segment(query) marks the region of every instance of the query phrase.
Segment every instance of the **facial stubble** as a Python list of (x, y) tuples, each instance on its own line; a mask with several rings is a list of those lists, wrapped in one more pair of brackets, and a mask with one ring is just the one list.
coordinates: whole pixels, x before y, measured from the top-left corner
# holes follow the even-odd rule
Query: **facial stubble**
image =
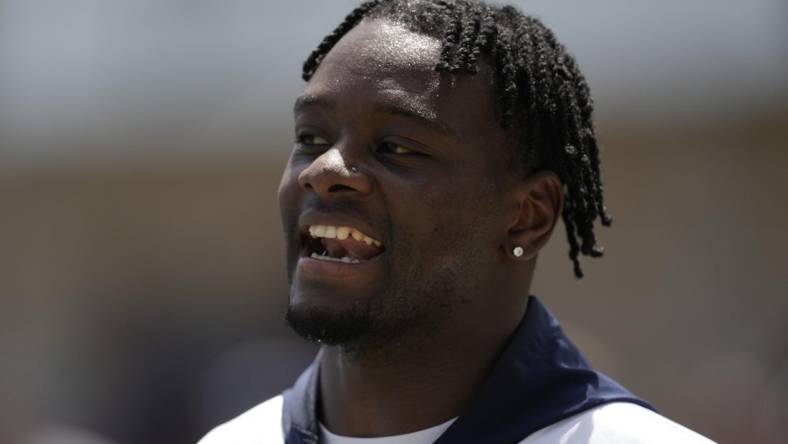
[[(350, 304), (320, 305), (303, 301), (293, 304), (295, 287), (291, 284), (291, 292), (286, 321), (295, 332), (306, 339), (331, 346), (341, 346), (347, 356), (366, 357), (377, 356), (381, 359), (392, 359), (403, 351), (416, 350), (449, 325), (457, 309), (469, 302), (468, 290), (479, 291), (476, 280), (479, 275), (478, 256), (465, 251), (453, 251), (438, 255), (438, 259), (424, 255), (424, 249), (414, 247), (420, 244), (414, 240), (389, 253), (410, 253), (397, 255), (400, 259), (393, 263), (378, 292), (363, 300), (354, 301)], [(462, 245), (460, 239), (473, 244), (477, 239), (466, 230), (448, 237), (446, 245)], [(434, 267), (426, 268), (423, 264), (433, 262)]]
[[(379, 291), (365, 299), (339, 305), (319, 305), (306, 302), (293, 303), (294, 298), (291, 294), (285, 322), (299, 335), (311, 341), (333, 346), (342, 346), (344, 350), (353, 355), (379, 353), (392, 350), (392, 346), (414, 343), (407, 337), (425, 340), (449, 318), (455, 306), (461, 301), (456, 287), (459, 277), (468, 272), (466, 264), (447, 262), (428, 273), (419, 265), (423, 259), (410, 256), (395, 263), (382, 284)], [(291, 283), (291, 293), (295, 287)], [(396, 280), (391, 276), (400, 276)]]

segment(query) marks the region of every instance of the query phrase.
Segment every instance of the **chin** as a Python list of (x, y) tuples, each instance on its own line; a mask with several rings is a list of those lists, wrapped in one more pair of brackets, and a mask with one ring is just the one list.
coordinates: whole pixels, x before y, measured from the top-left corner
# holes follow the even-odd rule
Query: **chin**
[(343, 345), (358, 341), (370, 333), (373, 325), (369, 304), (358, 301), (351, 303), (332, 303), (324, 299), (320, 301), (312, 300), (304, 295), (297, 297), (292, 297), (285, 318), (288, 325), (299, 335), (308, 340), (329, 345)]

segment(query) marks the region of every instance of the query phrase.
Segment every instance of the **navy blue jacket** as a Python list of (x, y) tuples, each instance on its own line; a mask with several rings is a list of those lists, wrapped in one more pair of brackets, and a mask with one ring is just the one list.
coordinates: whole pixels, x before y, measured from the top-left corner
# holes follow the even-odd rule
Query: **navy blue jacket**
[[(631, 402), (655, 410), (651, 405), (635, 396), (609, 377), (593, 369), (577, 348), (564, 334), (557, 320), (533, 295), (529, 300), (526, 313), (466, 411), (442, 434), (435, 444), (510, 444), (519, 442), (534, 432), (569, 417), (606, 403), (615, 402)], [(298, 379), (293, 387), (285, 391), (282, 421), (287, 444), (316, 444), (319, 440), (319, 425), (317, 417), (317, 368), (312, 364)]]

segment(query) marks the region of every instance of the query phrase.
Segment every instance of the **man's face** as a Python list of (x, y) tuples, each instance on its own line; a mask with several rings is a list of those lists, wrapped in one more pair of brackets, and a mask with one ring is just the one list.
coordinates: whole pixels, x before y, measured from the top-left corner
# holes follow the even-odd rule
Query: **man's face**
[(419, 325), (434, 328), (460, 310), (469, 310), (485, 293), (495, 291), (496, 269), (505, 257), (502, 250), (506, 231), (504, 193), (515, 176), (509, 142), (496, 120), (490, 69), (485, 64), (476, 76), (439, 73), (434, 70), (441, 50), (439, 41), (383, 20), (361, 22), (329, 52), (297, 101), (294, 113), (296, 143), (280, 183), (279, 200), (286, 240), (288, 276), (290, 283), (288, 321), (299, 334), (331, 344), (347, 343), (367, 337), (390, 338)]

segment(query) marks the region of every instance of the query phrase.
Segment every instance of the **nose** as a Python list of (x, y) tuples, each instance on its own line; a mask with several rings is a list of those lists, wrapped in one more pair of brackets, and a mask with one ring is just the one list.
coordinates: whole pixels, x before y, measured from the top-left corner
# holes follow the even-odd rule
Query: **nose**
[(351, 166), (338, 147), (332, 147), (320, 155), (307, 167), (299, 173), (298, 184), (302, 190), (312, 190), (322, 197), (328, 197), (356, 193), (360, 195), (365, 195), (369, 193), (372, 187), (371, 181), (368, 175), (355, 166)]

